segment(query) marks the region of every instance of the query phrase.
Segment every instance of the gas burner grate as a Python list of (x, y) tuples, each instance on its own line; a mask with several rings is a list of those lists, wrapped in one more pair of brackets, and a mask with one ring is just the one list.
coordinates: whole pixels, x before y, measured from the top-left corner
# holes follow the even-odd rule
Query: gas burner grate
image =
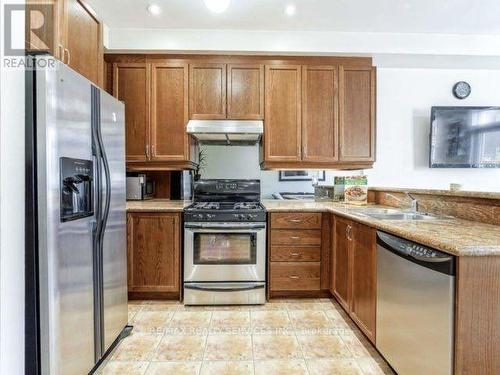
[(257, 210), (262, 208), (258, 202), (237, 202), (239, 203), (235, 203), (234, 208), (236, 210)]
[(196, 209), (200, 209), (217, 210), (220, 208), (220, 203), (218, 202), (196, 202), (192, 208)]

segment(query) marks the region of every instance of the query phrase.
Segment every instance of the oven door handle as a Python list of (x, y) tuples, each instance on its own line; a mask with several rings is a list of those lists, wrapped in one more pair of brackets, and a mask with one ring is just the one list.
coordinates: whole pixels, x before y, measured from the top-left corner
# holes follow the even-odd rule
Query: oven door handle
[(184, 286), (185, 289), (199, 290), (201, 291), (224, 292), (230, 292), (245, 291), (265, 288), (265, 283), (259, 284), (253, 284), (251, 285), (247, 284), (243, 286), (239, 287), (230, 286), (226, 287), (222, 287), (206, 286), (199, 284), (193, 284), (185, 283)]
[(229, 225), (215, 224), (205, 223), (201, 224), (193, 223), (185, 223), (184, 227), (190, 229), (202, 229), (231, 230), (238, 231), (246, 229), (265, 229), (267, 225), (263, 224), (251, 224), (235, 225), (233, 224)]

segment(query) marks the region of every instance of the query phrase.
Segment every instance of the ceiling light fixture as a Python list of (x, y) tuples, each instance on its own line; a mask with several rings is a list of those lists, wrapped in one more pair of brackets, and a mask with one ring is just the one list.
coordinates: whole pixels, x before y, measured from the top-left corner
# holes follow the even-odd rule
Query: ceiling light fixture
[(223, 12), (229, 7), (231, 0), (204, 0), (204, 2), (207, 8), (211, 11), (215, 13), (221, 13)]
[(296, 9), (295, 5), (291, 4), (290, 4), (286, 6), (285, 10), (285, 14), (288, 16), (292, 16), (296, 13)]
[(148, 12), (153, 15), (159, 15), (161, 13), (161, 9), (159, 5), (155, 4), (150, 4), (147, 8)]

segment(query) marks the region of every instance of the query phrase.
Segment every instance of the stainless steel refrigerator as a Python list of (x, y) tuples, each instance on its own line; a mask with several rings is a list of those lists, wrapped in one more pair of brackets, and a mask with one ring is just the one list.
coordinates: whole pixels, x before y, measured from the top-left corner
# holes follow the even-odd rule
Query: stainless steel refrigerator
[(33, 57), (38, 69), (27, 73), (27, 226), (26, 363), (27, 373), (77, 375), (89, 373), (130, 329), (127, 325), (127, 300), (125, 154), (124, 105), (120, 102), (62, 63), (47, 57)]

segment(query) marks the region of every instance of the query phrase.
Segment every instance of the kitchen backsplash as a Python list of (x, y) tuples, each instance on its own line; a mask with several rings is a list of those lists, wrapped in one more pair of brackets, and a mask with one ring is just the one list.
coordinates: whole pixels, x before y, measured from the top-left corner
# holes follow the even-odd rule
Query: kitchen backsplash
[[(259, 146), (201, 146), (205, 150), (207, 165), (202, 172), (202, 178), (230, 178), (261, 179), (261, 193), (263, 198), (270, 198), (273, 192), (308, 192), (313, 193), (314, 189), (310, 181), (279, 181), (279, 171), (261, 171), (259, 164)], [(325, 181), (320, 181), (319, 185), (333, 185), (333, 180), (334, 176), (348, 175), (356, 174), (351, 171), (326, 171)]]

